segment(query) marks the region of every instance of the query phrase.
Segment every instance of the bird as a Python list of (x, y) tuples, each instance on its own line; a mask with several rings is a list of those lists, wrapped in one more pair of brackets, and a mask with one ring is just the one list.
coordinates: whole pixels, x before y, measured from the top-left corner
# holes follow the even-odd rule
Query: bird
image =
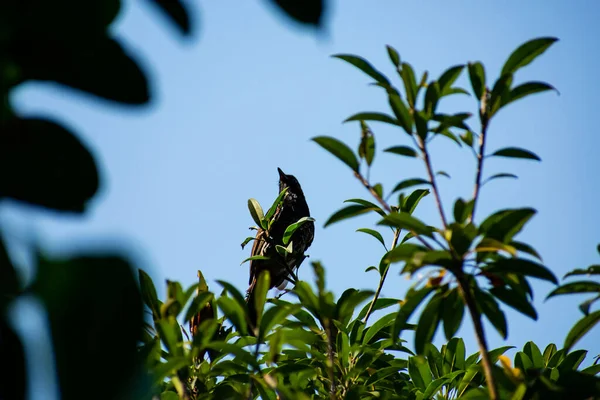
[(285, 257), (278, 253), (276, 249), (277, 244), (286, 247), (283, 242), (284, 233), (290, 224), (294, 224), (303, 217), (310, 217), (310, 211), (300, 184), (294, 176), (285, 174), (281, 169), (277, 168), (279, 175), (279, 193), (288, 188), (274, 214), (272, 224), (269, 230), (259, 228), (252, 247), (251, 256), (265, 256), (269, 259), (258, 259), (250, 261), (250, 268), (249, 287), (246, 294), (246, 301), (248, 305), (249, 317), (252, 326), (256, 325), (256, 311), (254, 305), (254, 292), (259, 274), (264, 271), (269, 271), (270, 277), (270, 289), (276, 287), (280, 290), (285, 289), (287, 283), (295, 280), (295, 273), (306, 257), (305, 252), (310, 246), (314, 238), (314, 223), (310, 220), (302, 224), (291, 236), (292, 252)]

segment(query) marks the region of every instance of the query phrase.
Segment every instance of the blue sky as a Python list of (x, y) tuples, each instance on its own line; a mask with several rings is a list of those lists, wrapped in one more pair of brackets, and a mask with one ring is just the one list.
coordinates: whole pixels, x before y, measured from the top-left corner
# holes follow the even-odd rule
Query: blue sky
[[(10, 204), (1, 206), (1, 218), (19, 238), (33, 234), (49, 251), (60, 253), (97, 243), (126, 247), (158, 283), (167, 278), (191, 285), (199, 268), (219, 291), (215, 279), (228, 280), (244, 291), (248, 280), (247, 265), (239, 266), (250, 251), (239, 248), (252, 223), (245, 201), (253, 196), (267, 207), (277, 194), (277, 166), (300, 180), (318, 227), (309, 255), (325, 264), (329, 286), (338, 296), (347, 287), (375, 289), (378, 278), (374, 272), (364, 273), (365, 268), (378, 262), (383, 252), (378, 243), (355, 229), (374, 226), (375, 218), (366, 216), (323, 229), (323, 222), (350, 197), (370, 198), (349, 170), (308, 139), (317, 135), (334, 136), (356, 147), (359, 126), (340, 122), (358, 111), (388, 111), (382, 91), (368, 86), (369, 77), (329, 55), (337, 53), (352, 53), (363, 56), (395, 80), (384, 46), (392, 44), (420, 75), (425, 68), (433, 78), (450, 66), (480, 59), (485, 64), (488, 80), (495, 78), (511, 50), (528, 39), (550, 35), (561, 39), (547, 53), (517, 74), (516, 81), (543, 80), (555, 85), (561, 93), (537, 95), (510, 105), (493, 121), (489, 133), (488, 150), (514, 145), (531, 149), (543, 159), (541, 163), (491, 158), (484, 173), (507, 172), (519, 174), (519, 180), (498, 180), (484, 188), (478, 212), (479, 218), (500, 208), (532, 206), (540, 211), (519, 238), (532, 244), (559, 278), (569, 270), (599, 262), (595, 244), (600, 242), (599, 212), (595, 201), (600, 191), (596, 114), (600, 64), (599, 4), (591, 1), (550, 3), (543, 1), (463, 2), (335, 1), (329, 9), (326, 29), (318, 35), (292, 24), (264, 2), (193, 2), (192, 15), (198, 29), (192, 39), (182, 40), (156, 12), (140, 2), (128, 2), (113, 30), (150, 76), (154, 101), (148, 108), (121, 107), (53, 84), (27, 84), (14, 93), (13, 102), (23, 114), (51, 115), (76, 130), (95, 155), (101, 171), (103, 187), (84, 217), (56, 215)], [(539, 320), (535, 322), (508, 309), (509, 337), (506, 343), (520, 347), (529, 339), (543, 346), (552, 341), (560, 346), (569, 328), (581, 315), (576, 306), (586, 298), (559, 298), (543, 302), (551, 285), (535, 282)], [(448, 213), (456, 197), (471, 196), (475, 165), (467, 150), (441, 140), (433, 146), (435, 168), (447, 171), (453, 179), (439, 181)], [(378, 152), (371, 176), (389, 191), (398, 180), (424, 175), (421, 163)], [(379, 149), (407, 143), (403, 132), (372, 123)], [(383, 289), (383, 296), (402, 298), (410, 282), (394, 272)], [(442, 105), (448, 110), (476, 111), (473, 98), (456, 96)], [(416, 214), (431, 224), (438, 222), (432, 198), (426, 199)], [(579, 344), (590, 351), (587, 362), (600, 351), (597, 329)], [(469, 354), (477, 350), (468, 322), (462, 330)], [(505, 344), (495, 332), (488, 331), (492, 348)], [(302, 279), (313, 280), (307, 263), (299, 273)], [(468, 86), (464, 75), (459, 82)]]

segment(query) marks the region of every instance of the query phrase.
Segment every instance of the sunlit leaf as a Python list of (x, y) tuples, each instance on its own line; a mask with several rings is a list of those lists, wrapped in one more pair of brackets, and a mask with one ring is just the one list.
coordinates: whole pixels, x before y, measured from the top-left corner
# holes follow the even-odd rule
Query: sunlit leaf
[[(257, 225), (262, 226), (263, 224), (264, 214), (262, 208), (259, 203), (256, 199), (252, 198), (248, 200), (248, 208), (252, 217), (254, 221)], [(264, 229), (267, 226), (263, 226)]]
[(287, 245), (289, 241), (297, 229), (301, 227), (303, 224), (307, 223), (311, 223), (315, 221), (315, 219), (310, 217), (302, 217), (302, 218), (297, 221), (297, 222), (292, 224), (287, 227), (284, 233), (283, 239), (282, 240), (285, 245)]

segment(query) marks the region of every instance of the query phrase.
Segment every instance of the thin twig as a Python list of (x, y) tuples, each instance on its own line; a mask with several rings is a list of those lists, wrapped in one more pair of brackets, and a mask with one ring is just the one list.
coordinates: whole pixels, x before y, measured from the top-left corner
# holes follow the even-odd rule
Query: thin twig
[[(373, 312), (374, 306), (380, 295), (381, 291), (389, 270), (390, 265), (388, 264), (383, 274), (380, 279), (380, 281), (373, 299), (365, 316), (363, 321), (365, 325), (366, 324), (372, 312)], [(394, 233), (393, 241), (392, 242), (391, 249), (394, 249), (396, 247), (400, 234), (401, 229), (396, 229)]]
[(462, 270), (457, 270), (455, 274), (457, 278), (459, 290), (468, 309), (475, 329), (476, 337), (480, 351), (481, 359), (488, 388), (490, 397), (491, 400), (498, 400), (498, 393), (492, 370), (492, 363), (488, 353), (488, 348), (480, 314), (477, 308), (475, 300), (470, 289), (470, 286)]
[(422, 151), (427, 171), (430, 181), (436, 202), (437, 207), (440, 214), (443, 225), (445, 230), (447, 227), (447, 222), (443, 208), (439, 191), (436, 181), (428, 151), (427, 150), (425, 142), (421, 139), (418, 144), (421, 151)]
[(482, 184), (481, 182), (483, 166), (483, 162), (485, 157), (485, 153), (486, 135), (489, 122), (489, 119), (487, 111), (487, 95), (483, 95), (481, 100), (480, 113), (481, 131), (478, 142), (479, 146), (479, 151), (477, 154), (477, 168), (476, 175), (473, 198), (473, 207), (469, 218), (469, 222), (473, 222), (475, 214), (476, 206)]

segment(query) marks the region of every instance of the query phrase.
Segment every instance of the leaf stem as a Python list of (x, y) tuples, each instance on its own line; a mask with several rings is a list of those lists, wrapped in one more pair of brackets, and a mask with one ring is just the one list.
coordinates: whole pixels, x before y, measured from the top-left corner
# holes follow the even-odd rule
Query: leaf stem
[(488, 109), (487, 94), (487, 89), (485, 94), (482, 96), (479, 114), (480, 114), (481, 130), (478, 140), (479, 150), (477, 154), (477, 166), (474, 190), (473, 199), (473, 206), (469, 221), (469, 222), (473, 222), (475, 214), (476, 206), (482, 184), (481, 180), (482, 178), (483, 163), (485, 156), (485, 152), (486, 136), (489, 120), (487, 109)]
[(498, 400), (498, 393), (492, 370), (492, 363), (488, 353), (488, 347), (481, 319), (481, 315), (478, 309), (468, 281), (464, 273), (460, 269), (454, 273), (457, 278), (459, 291), (468, 309), (474, 326), (476, 337), (480, 351), (481, 359), (488, 388), (490, 397), (491, 400)]
[[(373, 299), (365, 316), (363, 322), (366, 324), (369, 318), (373, 311), (374, 306), (380, 295), (381, 291), (389, 270), (390, 264), (389, 266), (389, 262), (384, 272), (380, 279), (380, 281)], [(394, 233), (393, 241), (392, 242), (391, 249), (394, 249), (396, 247), (400, 234), (401, 229), (396, 229)]]

